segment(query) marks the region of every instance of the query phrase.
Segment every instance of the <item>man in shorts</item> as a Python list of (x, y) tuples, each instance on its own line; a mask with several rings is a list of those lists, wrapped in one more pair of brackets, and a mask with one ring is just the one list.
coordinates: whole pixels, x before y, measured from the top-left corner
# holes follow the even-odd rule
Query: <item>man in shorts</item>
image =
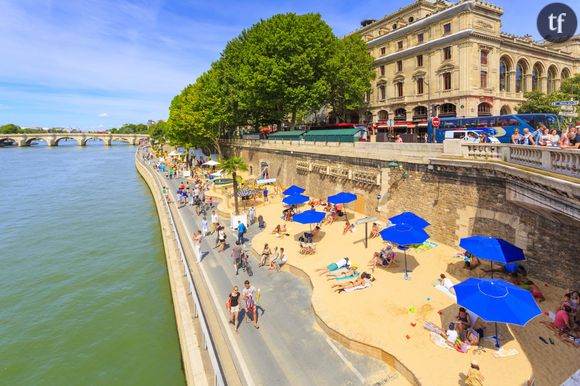
[(236, 275), (238, 275), (238, 271), (241, 264), (242, 253), (243, 251), (242, 247), (239, 241), (236, 241), (234, 246), (232, 248), (232, 257), (235, 271)]
[(244, 288), (242, 291), (242, 298), (245, 303), (245, 317), (248, 317), (247, 322), (249, 322), (250, 314), (251, 313), (253, 317), (254, 325), (255, 329), (260, 329), (257, 323), (258, 319), (256, 302), (255, 301), (256, 291), (255, 287), (251, 286), (249, 280), (244, 281)]
[(217, 231), (219, 224), (219, 218), (215, 211), (213, 211), (211, 217), (211, 222), (212, 228), (211, 232), (212, 234)]

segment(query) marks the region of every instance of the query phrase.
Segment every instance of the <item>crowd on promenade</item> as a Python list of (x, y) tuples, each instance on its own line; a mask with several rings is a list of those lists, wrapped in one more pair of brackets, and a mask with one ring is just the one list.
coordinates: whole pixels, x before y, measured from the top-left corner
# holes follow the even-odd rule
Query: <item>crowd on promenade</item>
[(573, 126), (568, 129), (564, 129), (560, 133), (555, 129), (550, 130), (542, 124), (539, 124), (537, 129), (531, 132), (526, 127), (521, 134), (517, 128), (516, 128), (513, 135), (511, 137), (511, 143), (516, 144), (566, 148), (580, 148), (580, 126)]

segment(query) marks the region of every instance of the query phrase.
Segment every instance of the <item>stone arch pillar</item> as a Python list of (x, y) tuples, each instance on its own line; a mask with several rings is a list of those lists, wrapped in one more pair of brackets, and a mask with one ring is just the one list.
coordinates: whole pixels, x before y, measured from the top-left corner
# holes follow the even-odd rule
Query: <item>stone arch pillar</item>
[(541, 92), (546, 93), (547, 93), (548, 86), (547, 85), (547, 77), (548, 76), (544, 75), (539, 78), (539, 87)]
[(102, 140), (104, 144), (104, 146), (111, 146), (112, 142), (112, 139), (109, 137), (104, 137), (106, 138), (102, 138)]
[(516, 82), (516, 71), (514, 70), (510, 71), (509, 71), (507, 75), (507, 83), (505, 92), (515, 92)]
[(524, 78), (525, 86), (525, 92), (529, 92), (532, 91), (532, 75), (530, 74), (525, 74)]

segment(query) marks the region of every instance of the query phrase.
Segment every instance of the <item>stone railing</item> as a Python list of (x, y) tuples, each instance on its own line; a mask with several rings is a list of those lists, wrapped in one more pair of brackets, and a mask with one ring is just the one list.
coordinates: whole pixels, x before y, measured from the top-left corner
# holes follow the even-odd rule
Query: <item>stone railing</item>
[[(281, 140), (227, 140), (224, 144), (237, 147), (274, 151), (296, 152), (334, 156), (373, 159), (385, 161), (393, 160), (397, 161), (428, 164), (431, 159), (446, 156), (489, 161), (500, 161), (548, 171), (559, 174), (580, 178), (580, 150), (506, 144), (490, 144), (470, 143), (458, 140), (447, 140), (442, 144), (408, 143), (376, 142), (360, 142), (350, 143), (328, 142), (316, 142)], [(324, 169), (321, 173), (332, 175), (339, 173), (316, 164), (304, 165), (297, 166), (300, 170), (309, 168), (318, 171)]]
[(580, 150), (576, 149), (564, 149), (547, 147), (505, 144), (489, 144), (469, 143), (461, 142), (461, 150), (460, 154), (465, 158), (485, 160), (497, 160), (548, 171), (573, 177), (580, 178)]

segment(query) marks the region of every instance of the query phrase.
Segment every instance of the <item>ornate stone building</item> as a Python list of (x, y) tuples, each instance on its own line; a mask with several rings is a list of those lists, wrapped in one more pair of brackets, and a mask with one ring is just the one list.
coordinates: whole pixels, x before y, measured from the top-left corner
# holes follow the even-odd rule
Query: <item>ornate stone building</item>
[[(465, 0), (454, 3), (438, 0), (416, 0), (415, 2), (379, 20), (365, 20), (357, 32), (365, 41), (371, 54), (375, 59), (376, 76), (371, 92), (366, 95), (366, 105), (360, 113), (360, 117), (351, 117), (366, 123), (381, 123), (390, 119), (401, 122), (419, 122), (427, 120), (430, 108), (440, 117), (459, 116), (469, 117), (515, 113), (516, 106), (523, 101), (524, 92), (535, 90), (547, 92), (559, 89), (562, 80), (580, 72), (580, 35), (562, 44), (532, 41), (531, 36), (518, 37), (501, 32), (502, 8), (482, 1)], [(536, 25), (534, 21), (526, 21), (526, 25)]]

